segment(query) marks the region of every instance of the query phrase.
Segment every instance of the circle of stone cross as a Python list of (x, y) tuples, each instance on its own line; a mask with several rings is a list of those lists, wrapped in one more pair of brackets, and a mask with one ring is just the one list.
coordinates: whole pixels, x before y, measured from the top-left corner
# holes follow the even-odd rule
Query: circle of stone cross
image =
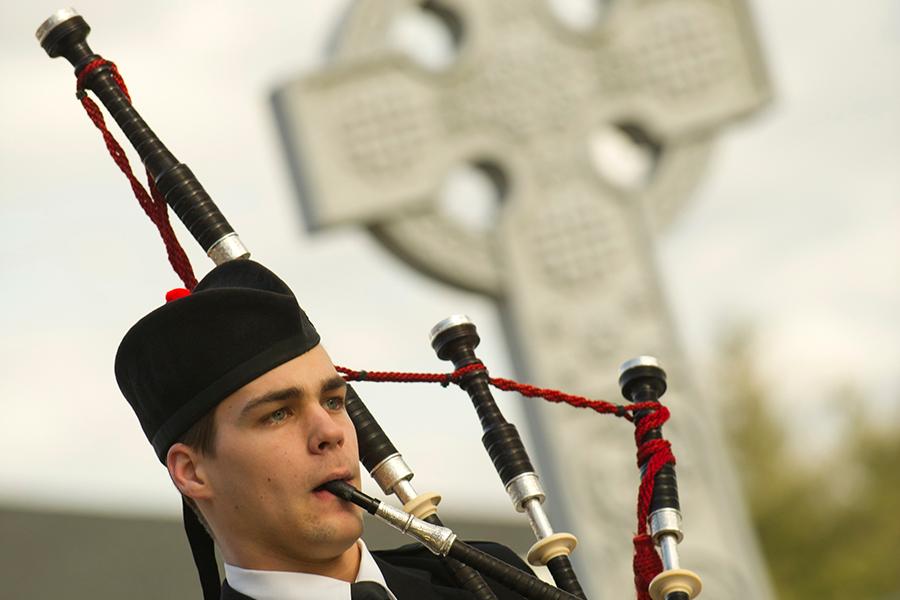
[[(363, 225), (405, 262), (445, 282), (488, 295), (502, 303), (505, 327), (519, 376), (539, 385), (606, 399), (618, 397), (614, 374), (620, 361), (644, 353), (662, 357), (672, 386), (664, 399), (675, 415), (666, 430), (678, 457), (685, 521), (682, 563), (701, 574), (709, 597), (770, 598), (771, 591), (711, 406), (691, 387), (666, 309), (654, 263), (652, 237), (678, 214), (705, 169), (714, 139), (723, 126), (762, 107), (771, 90), (743, 0), (619, 0), (592, 29), (573, 29), (553, 14), (550, 0), (361, 0), (354, 4), (334, 39), (332, 64), (275, 91), (273, 102), (309, 229), (349, 224)], [(589, 597), (622, 597), (632, 589), (630, 570), (636, 476), (629, 435), (622, 435), (621, 424), (548, 405), (525, 405), (555, 528), (578, 533), (581, 544), (573, 555)], [(482, 169), (502, 197), (493, 223), (487, 228), (470, 227), (443, 211), (437, 197), (449, 170), (466, 163)], [(440, 17), (459, 46), (453, 61), (441, 69), (426, 69), (393, 47), (389, 35), (398, 18), (420, 9)], [(649, 151), (653, 168), (635, 185), (623, 185), (592, 151), (598, 135), (612, 130)]]
[[(461, 47), (454, 63), (442, 71), (427, 71), (390, 46), (389, 31), (394, 18), (417, 2), (376, 0), (356, 3), (336, 40), (336, 61), (327, 70), (284, 87), (274, 97), (309, 226), (313, 230), (341, 224), (366, 224), (388, 247), (414, 266), (446, 282), (497, 297), (503, 297), (503, 262), (494, 240), (510, 205), (540, 203), (542, 226), (534, 238), (550, 278), (575, 284), (583, 277), (601, 277), (595, 259), (604, 259), (615, 269), (615, 222), (605, 223), (604, 206), (627, 201), (644, 205), (654, 228), (668, 223), (684, 203), (706, 164), (713, 136), (728, 122), (758, 109), (768, 96), (767, 82), (743, 3), (699, 1), (613, 2), (611, 13), (594, 31), (576, 31), (562, 24), (541, 0), (446, 0), (438, 5), (457, 17)], [(486, 165), (506, 184), (496, 228), (474, 231), (439, 211), (436, 196), (449, 170), (460, 164)], [(620, 129), (646, 138), (660, 152), (654, 171), (640, 189), (622, 189), (603, 177), (591, 160), (591, 134)], [(555, 233), (575, 228), (576, 236), (563, 244)]]

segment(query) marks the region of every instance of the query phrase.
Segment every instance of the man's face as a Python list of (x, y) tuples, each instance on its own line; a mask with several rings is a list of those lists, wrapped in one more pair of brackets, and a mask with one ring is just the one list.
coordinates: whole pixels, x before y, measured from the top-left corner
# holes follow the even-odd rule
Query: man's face
[(281, 560), (315, 562), (332, 559), (347, 550), (362, 533), (362, 511), (327, 492), (314, 490), (321, 484), (332, 479), (346, 479), (356, 487), (360, 485), (357, 440), (353, 425), (344, 407), (346, 387), (324, 349), (319, 346), (268, 372), (226, 398), (215, 410), (216, 435), (214, 456), (200, 456), (198, 465), (210, 485), (209, 518), (218, 539), (243, 554), (277, 563)]

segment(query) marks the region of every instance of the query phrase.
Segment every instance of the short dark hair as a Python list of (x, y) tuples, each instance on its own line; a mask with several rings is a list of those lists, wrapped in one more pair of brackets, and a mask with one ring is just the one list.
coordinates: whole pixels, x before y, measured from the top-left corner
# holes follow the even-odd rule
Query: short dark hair
[[(213, 408), (191, 426), (177, 441), (183, 443), (204, 455), (215, 456), (215, 448), (216, 428), (214, 414), (216, 409)], [(184, 500), (196, 515), (208, 534), (212, 537), (212, 530), (193, 499), (182, 494)]]
[(205, 455), (211, 456), (215, 456), (215, 448), (216, 428), (214, 416), (215, 408), (213, 408), (191, 426), (177, 441), (183, 443)]

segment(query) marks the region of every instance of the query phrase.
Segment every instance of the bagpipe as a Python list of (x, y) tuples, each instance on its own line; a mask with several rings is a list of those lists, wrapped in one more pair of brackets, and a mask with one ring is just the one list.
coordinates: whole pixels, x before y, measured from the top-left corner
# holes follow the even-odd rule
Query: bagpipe
[[(555, 532), (543, 507), (546, 495), (538, 475), (514, 425), (505, 419), (493, 397), (491, 387), (615, 416), (633, 423), (641, 481), (638, 493), (634, 564), (638, 598), (658, 600), (688, 600), (700, 594), (701, 582), (696, 574), (680, 567), (677, 547), (683, 536), (674, 457), (661, 429), (670, 413), (658, 400), (666, 392), (666, 374), (654, 357), (642, 356), (623, 363), (618, 380), (627, 404), (616, 404), (492, 377), (475, 352), (480, 340), (475, 324), (465, 316), (455, 315), (441, 321), (431, 330), (431, 345), (438, 358), (452, 363), (452, 373), (373, 372), (336, 367), (347, 381), (427, 382), (459, 386), (468, 394), (481, 422), (483, 444), (517, 512), (524, 513), (537, 540), (526, 555), (529, 563), (548, 567), (556, 587), (463, 543), (439, 518), (436, 507), (441, 497), (434, 493), (417, 493), (412, 483), (414, 473), (353, 388), (349, 386), (346, 408), (357, 432), (360, 460), (383, 492), (403, 502), (402, 510), (373, 498), (341, 482), (331, 482), (324, 488), (355, 504), (413, 538), (444, 559), (458, 584), (480, 600), (496, 598), (480, 574), (486, 575), (533, 600), (586, 598), (569, 558), (577, 543), (574, 534)], [(160, 232), (172, 267), (189, 290), (197, 284), (191, 266), (172, 229), (167, 215), (169, 206), (216, 265), (250, 256), (248, 250), (189, 168), (174, 157), (133, 107), (128, 92), (116, 66), (93, 52), (86, 41), (91, 28), (73, 9), (63, 9), (55, 13), (37, 29), (37, 39), (50, 57), (62, 56), (73, 65), (77, 79), (76, 96), (102, 134), (111, 156), (128, 179), (141, 206)], [(148, 192), (132, 172), (125, 153), (109, 131), (99, 108), (86, 93), (90, 91), (96, 95), (131, 143), (147, 170)]]

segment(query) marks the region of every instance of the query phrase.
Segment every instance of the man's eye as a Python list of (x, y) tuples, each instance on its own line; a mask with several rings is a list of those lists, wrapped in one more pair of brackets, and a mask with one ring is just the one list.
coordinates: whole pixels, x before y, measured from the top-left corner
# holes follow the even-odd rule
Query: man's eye
[(287, 408), (281, 408), (271, 413), (268, 417), (268, 421), (272, 422), (277, 423), (284, 421), (289, 415)]
[(345, 403), (344, 398), (340, 397), (332, 397), (324, 400), (323, 405), (326, 409), (335, 411), (343, 409)]

